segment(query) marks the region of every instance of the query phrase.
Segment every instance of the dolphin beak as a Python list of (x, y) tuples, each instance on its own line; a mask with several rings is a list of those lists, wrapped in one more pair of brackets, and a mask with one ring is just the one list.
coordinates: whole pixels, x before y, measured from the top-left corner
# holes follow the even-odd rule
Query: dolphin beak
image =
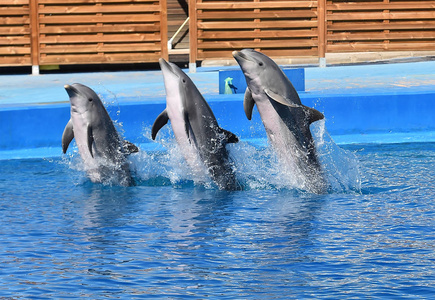
[(72, 97), (78, 93), (78, 91), (72, 86), (67, 84), (67, 85), (64, 86), (65, 89), (70, 97)]
[(170, 65), (165, 59), (161, 58), (159, 60), (159, 64), (161, 69), (163, 72), (164, 73), (168, 71), (172, 71), (172, 67)]

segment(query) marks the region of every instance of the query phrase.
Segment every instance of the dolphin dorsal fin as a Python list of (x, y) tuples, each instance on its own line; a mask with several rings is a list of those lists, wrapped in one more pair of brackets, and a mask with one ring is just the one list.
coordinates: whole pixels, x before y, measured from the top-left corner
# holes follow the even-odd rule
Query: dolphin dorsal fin
[(313, 108), (312, 108), (305, 106), (304, 107), (305, 112), (308, 117), (309, 123), (310, 124), (316, 121), (324, 119), (324, 115), (319, 111)]
[(87, 143), (88, 149), (92, 157), (94, 157), (92, 151), (92, 145), (94, 141), (92, 130), (92, 128), (89, 123), (87, 127)]
[(255, 102), (253, 98), (251, 92), (248, 87), (245, 92), (243, 107), (244, 106), (245, 115), (247, 116), (248, 120), (251, 120), (252, 116), (253, 106), (254, 108)]
[(169, 119), (166, 109), (161, 113), (159, 115), (154, 122), (152, 128), (152, 139), (155, 140), (157, 134), (160, 129), (165, 125), (166, 125)]
[(124, 150), (127, 155), (130, 154), (139, 152), (139, 148), (135, 145), (132, 143), (128, 141), (124, 140), (123, 142), (123, 146)]
[(62, 137), (62, 149), (64, 154), (65, 154), (67, 150), (69, 145), (74, 137), (74, 134), (72, 120), (70, 119), (65, 127)]
[(221, 128), (222, 131), (225, 136), (225, 139), (227, 143), (238, 143), (239, 140), (237, 136), (233, 133), (227, 130)]

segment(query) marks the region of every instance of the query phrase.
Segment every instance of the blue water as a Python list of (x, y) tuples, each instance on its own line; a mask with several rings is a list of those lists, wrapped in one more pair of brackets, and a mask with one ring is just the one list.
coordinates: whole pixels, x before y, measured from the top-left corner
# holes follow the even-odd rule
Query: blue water
[[(357, 180), (351, 170), (343, 176), (341, 167), (330, 171), (331, 176), (339, 179), (336, 189), (327, 195), (313, 195), (280, 184), (272, 178), (279, 175), (269, 171), (256, 177), (252, 174), (251, 157), (245, 155), (249, 163), (237, 165), (244, 173), (245, 191), (225, 192), (180, 178), (181, 171), (173, 170), (170, 164), (162, 165), (166, 154), (144, 154), (133, 160), (138, 177), (138, 186), (127, 188), (90, 183), (75, 164), (77, 156), (51, 159), (0, 160), (0, 298), (23, 299), (134, 299), (138, 298), (177, 299), (356, 299), (429, 299), (435, 295), (435, 143), (381, 145), (343, 145), (347, 157), (356, 157), (360, 176)], [(269, 158), (260, 154), (259, 166), (265, 165)], [(233, 148), (234, 154), (253, 147), (242, 144), (243, 149)], [(147, 163), (146, 158), (157, 159), (157, 163)], [(349, 183), (342, 179), (351, 176)]]

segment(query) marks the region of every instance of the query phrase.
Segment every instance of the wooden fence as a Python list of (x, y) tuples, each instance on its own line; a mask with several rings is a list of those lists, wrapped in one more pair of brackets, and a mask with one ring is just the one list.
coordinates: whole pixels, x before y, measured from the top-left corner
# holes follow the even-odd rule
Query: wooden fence
[(404, 51), (435, 50), (435, 1), (423, 0), (361, 0), (357, 1), (331, 0), (298, 1), (260, 0), (228, 1), (208, 0), (191, 0), (190, 5), (191, 20), (190, 25), (190, 42), (191, 63), (204, 59), (230, 58), (232, 50), (244, 48), (254, 48), (272, 56), (315, 56), (323, 59), (326, 53), (355, 52)]
[(0, 65), (31, 65), (35, 66), (61, 64), (125, 63), (148, 62), (155, 62), (161, 57), (168, 57), (167, 42), (167, 35), (166, 0), (1, 0), (0, 7)]
[[(404, 51), (435, 50), (435, 0), (309, 0), (305, 1), (293, 0), (188, 0), (190, 62), (195, 63), (200, 60), (226, 58), (231, 58), (231, 51), (243, 48), (253, 48), (275, 57), (309, 56), (323, 58), (328, 53), (382, 51)], [(167, 0), (0, 0), (0, 65), (29, 65), (119, 63), (156, 62), (160, 57), (168, 57), (168, 33)]]

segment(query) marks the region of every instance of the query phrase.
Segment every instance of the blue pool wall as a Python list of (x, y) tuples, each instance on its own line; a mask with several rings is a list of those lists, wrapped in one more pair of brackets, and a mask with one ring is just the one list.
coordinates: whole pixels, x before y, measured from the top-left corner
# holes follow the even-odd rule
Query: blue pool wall
[[(417, 89), (409, 88), (401, 91), (389, 90), (383, 93), (328, 94), (301, 92), (300, 96), (303, 103), (308, 106), (313, 107), (324, 113), (326, 120), (325, 124), (328, 132), (334, 139), (348, 143), (354, 143), (370, 141), (367, 137), (380, 135), (386, 137), (393, 134), (400, 134), (405, 137), (415, 132), (430, 133), (435, 131), (435, 91), (421, 91)], [(70, 116), (70, 107), (68, 103), (61, 104), (34, 105), (0, 108), (0, 124), (1, 132), (0, 151), (11, 151), (27, 149), (53, 148), (55, 153), (60, 155), (61, 137), (65, 126)], [(123, 133), (125, 138), (132, 142), (152, 147), (159, 144), (150, 140), (149, 135), (150, 129), (155, 119), (166, 106), (164, 98), (138, 102), (134, 99), (125, 99), (119, 98), (117, 105), (108, 106), (109, 113), (113, 119), (122, 124)], [(243, 93), (234, 95), (209, 95), (205, 97), (215, 114), (221, 127), (231, 131), (238, 135), (240, 139), (247, 140), (267, 137), (256, 108), (251, 122), (247, 120), (243, 108)], [(341, 136), (352, 136), (347, 142)]]

